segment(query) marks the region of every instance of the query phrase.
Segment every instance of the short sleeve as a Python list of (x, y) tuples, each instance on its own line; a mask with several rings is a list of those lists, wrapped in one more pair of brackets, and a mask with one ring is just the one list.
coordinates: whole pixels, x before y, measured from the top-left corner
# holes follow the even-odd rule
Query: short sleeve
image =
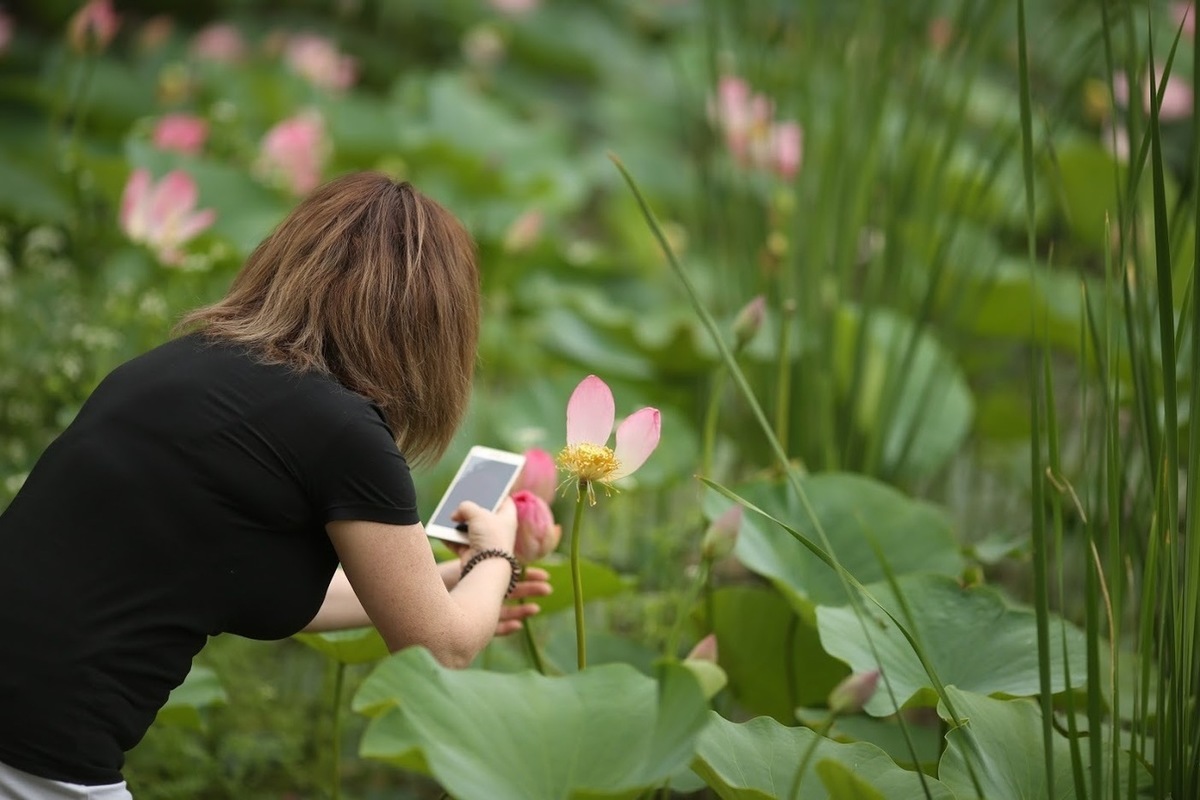
[(324, 446), (320, 456), (308, 469), (309, 486), (315, 508), (325, 522), (337, 520), (363, 520), (403, 525), (420, 523), (416, 500), (416, 492), (408, 464), (398, 449), (385, 423), (373, 406), (364, 403)]

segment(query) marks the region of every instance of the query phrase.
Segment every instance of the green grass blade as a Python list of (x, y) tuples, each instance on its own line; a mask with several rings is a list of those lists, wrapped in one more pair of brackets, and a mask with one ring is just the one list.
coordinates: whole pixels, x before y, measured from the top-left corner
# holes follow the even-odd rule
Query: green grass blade
[[(1030, 451), (1032, 519), (1032, 540), (1034, 571), (1034, 603), (1037, 625), (1037, 643), (1039, 658), (1040, 697), (1043, 731), (1043, 754), (1048, 795), (1055, 796), (1055, 775), (1053, 763), (1053, 703), (1049, 655), (1049, 608), (1046, 539), (1044, 512), (1043, 470), (1041, 460), (1040, 380), (1036, 360), (1031, 360), (1030, 412), (1032, 441)], [(1025, 0), (1017, 0), (1018, 62), (1026, 210), (1027, 246), (1031, 271), (1036, 263), (1036, 225), (1034, 183), (1034, 163), (1031, 100), (1025, 6)], [(1037, 322), (1034, 318), (1032, 342), (1042, 339), (1036, 333)], [(1031, 278), (1036, 283), (1036, 271)]]

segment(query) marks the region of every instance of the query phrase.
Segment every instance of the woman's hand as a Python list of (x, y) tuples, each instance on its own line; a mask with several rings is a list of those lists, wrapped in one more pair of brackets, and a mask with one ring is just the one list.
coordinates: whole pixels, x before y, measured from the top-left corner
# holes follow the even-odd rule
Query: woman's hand
[[(526, 567), (522, 578), (518, 582), (511, 596), (514, 601), (550, 595), (553, 590), (551, 585), (549, 573), (542, 569), (534, 567)], [(523, 620), (540, 612), (540, 607), (535, 603), (506, 603), (501, 608), (499, 620), (495, 632), (497, 636), (509, 635), (521, 629)]]
[(452, 547), (463, 561), (476, 553), (489, 549), (499, 549), (511, 554), (514, 552), (517, 526), (516, 507), (511, 498), (505, 497), (496, 512), (491, 512), (471, 501), (463, 501), (451, 515), (453, 520), (467, 525), (467, 536), (469, 544), (465, 546), (459, 545)]

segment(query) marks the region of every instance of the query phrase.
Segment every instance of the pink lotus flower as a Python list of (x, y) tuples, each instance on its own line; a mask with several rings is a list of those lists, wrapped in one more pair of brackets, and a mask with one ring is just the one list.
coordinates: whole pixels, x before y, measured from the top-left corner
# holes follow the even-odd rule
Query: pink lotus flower
[(1171, 3), (1170, 10), (1172, 18), (1177, 26), (1182, 26), (1183, 35), (1189, 38), (1194, 38), (1195, 30), (1195, 11), (1194, 2), (1175, 2)]
[(742, 506), (735, 504), (713, 520), (706, 531), (701, 544), (701, 553), (704, 558), (711, 560), (722, 558), (733, 552), (739, 535), (744, 513)]
[(836, 714), (858, 713), (874, 695), (880, 676), (880, 671), (876, 669), (863, 673), (854, 673), (843, 680), (833, 689), (828, 697), (827, 704), (831, 713)]
[(0, 56), (4, 55), (8, 50), (14, 35), (14, 22), (12, 17), (0, 10)]
[(723, 135), (728, 149), (736, 162), (745, 167), (771, 171), (785, 179), (793, 177), (800, 168), (802, 159), (803, 132), (798, 123), (789, 120), (774, 122), (774, 103), (766, 96), (752, 92), (748, 84), (743, 79), (729, 75), (719, 78), (715, 101), (709, 102), (709, 116)]
[(555, 522), (552, 511), (546, 501), (530, 491), (522, 490), (511, 495), (516, 507), (518, 525), (514, 553), (518, 560), (526, 564), (540, 560), (554, 551), (561, 540), (562, 530)]
[(68, 41), (77, 52), (101, 52), (106, 49), (116, 35), (120, 22), (110, 0), (91, 0), (77, 10), (68, 23)]
[(515, 491), (526, 491), (531, 492), (547, 503), (553, 502), (558, 481), (557, 476), (557, 469), (552, 455), (546, 451), (539, 448), (530, 448), (525, 451), (525, 463), (515, 485)]
[(686, 660), (699, 661), (707, 661), (713, 663), (718, 663), (718, 656), (719, 652), (717, 638), (715, 633), (710, 633), (701, 639), (686, 656)]
[(343, 91), (353, 86), (357, 78), (357, 63), (355, 59), (340, 52), (331, 40), (312, 33), (303, 33), (290, 36), (285, 44), (284, 59), (290, 69), (316, 87), (332, 91)]
[(182, 246), (215, 222), (216, 213), (213, 209), (196, 210), (198, 191), (195, 181), (183, 170), (173, 170), (154, 185), (149, 171), (139, 167), (132, 174), (124, 189), (119, 216), (120, 227), (130, 240), (148, 246), (164, 264), (176, 265), (182, 261)]
[(315, 112), (303, 112), (277, 124), (267, 132), (260, 146), (260, 153), (257, 166), (260, 173), (268, 179), (281, 184), (296, 196), (303, 196), (320, 184), (324, 165), (329, 149), (322, 120)]
[(558, 457), (559, 466), (574, 477), (581, 489), (586, 487), (590, 504), (595, 504), (594, 483), (600, 483), (608, 489), (614, 481), (631, 474), (641, 466), (658, 445), (661, 428), (660, 412), (654, 408), (642, 408), (622, 421), (616, 430), (616, 448), (611, 450), (607, 445), (615, 420), (615, 403), (610, 388), (596, 375), (589, 375), (576, 387), (567, 405), (567, 444)]
[(493, 9), (509, 15), (520, 15), (534, 10), (540, 5), (540, 0), (488, 0)]
[(177, 152), (186, 155), (197, 155), (202, 151), (208, 135), (209, 129), (206, 119), (192, 115), (179, 113), (181, 114), (169, 114), (159, 119), (155, 125), (152, 137), (153, 145), (160, 150)]
[(191, 42), (190, 51), (194, 57), (216, 63), (231, 64), (238, 63), (244, 59), (248, 48), (244, 39), (238, 28), (228, 23), (211, 23), (196, 33)]

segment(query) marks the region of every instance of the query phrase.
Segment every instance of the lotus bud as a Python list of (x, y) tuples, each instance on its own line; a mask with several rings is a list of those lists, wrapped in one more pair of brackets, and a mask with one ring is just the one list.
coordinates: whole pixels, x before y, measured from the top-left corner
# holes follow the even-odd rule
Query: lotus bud
[(540, 560), (557, 548), (562, 535), (561, 526), (555, 524), (552, 512), (548, 504), (532, 492), (523, 490), (513, 494), (512, 498), (516, 507), (517, 521), (517, 532), (514, 550), (517, 559), (523, 563), (530, 563)]
[(116, 35), (120, 22), (110, 0), (90, 0), (77, 10), (68, 23), (67, 37), (72, 48), (81, 53), (104, 51)]
[(706, 531), (701, 544), (701, 556), (711, 562), (729, 555), (734, 550), (743, 518), (743, 506), (735, 504), (714, 519)]
[(515, 486), (515, 491), (529, 491), (547, 503), (553, 502), (558, 481), (557, 467), (553, 456), (546, 451), (538, 448), (530, 448), (525, 451), (525, 462)]
[(836, 714), (852, 714), (860, 711), (875, 693), (881, 672), (877, 669), (866, 672), (852, 674), (843, 680), (833, 689), (828, 697), (827, 704), (831, 713)]
[(765, 315), (765, 296), (759, 295), (746, 304), (737, 315), (732, 326), (735, 339), (734, 351), (741, 351), (755, 336), (762, 327)]
[(710, 633), (699, 641), (686, 656), (686, 660), (699, 661), (706, 661), (714, 663), (718, 663), (718, 645), (715, 633)]

